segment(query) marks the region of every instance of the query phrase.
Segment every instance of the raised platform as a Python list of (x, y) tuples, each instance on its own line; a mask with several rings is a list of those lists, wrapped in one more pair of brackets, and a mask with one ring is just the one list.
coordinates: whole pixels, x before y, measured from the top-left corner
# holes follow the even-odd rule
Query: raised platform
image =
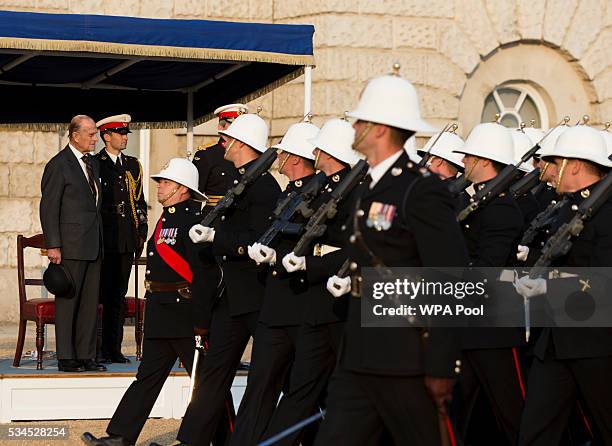
[[(35, 360), (23, 360), (19, 368), (14, 368), (10, 359), (0, 360), (0, 423), (29, 420), (100, 419), (110, 418), (124, 393), (134, 379), (139, 363), (132, 356), (130, 364), (107, 364), (108, 371), (102, 372), (67, 373), (57, 371), (57, 361), (45, 361), (43, 370), (36, 370)], [(165, 384), (149, 417), (181, 419), (186, 409), (189, 390), (189, 378), (184, 369), (180, 369), (176, 364)], [(232, 388), (234, 403), (237, 409), (246, 387), (246, 372), (237, 372)]]

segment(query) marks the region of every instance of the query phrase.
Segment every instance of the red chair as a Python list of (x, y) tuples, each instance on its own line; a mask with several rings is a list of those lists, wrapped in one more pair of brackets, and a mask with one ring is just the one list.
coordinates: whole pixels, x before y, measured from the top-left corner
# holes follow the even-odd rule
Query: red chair
[(144, 321), (144, 313), (145, 299), (139, 297), (139, 287), (140, 283), (139, 270), (139, 266), (146, 265), (146, 257), (141, 257), (134, 260), (133, 264), (135, 268), (134, 283), (134, 296), (126, 296), (126, 307), (125, 318), (135, 318), (135, 326), (136, 356), (137, 360), (141, 360), (142, 352), (143, 331)]
[[(19, 330), (16, 349), (13, 364), (14, 367), (19, 367), (25, 340), (27, 321), (32, 321), (36, 323), (36, 332), (37, 370), (42, 370), (44, 341), (45, 333), (45, 324), (55, 324), (55, 302), (53, 298), (39, 298), (27, 299), (26, 286), (44, 286), (41, 278), (25, 278), (24, 252), (25, 248), (44, 249), (44, 239), (42, 234), (38, 234), (31, 237), (25, 237), (20, 234), (17, 238), (17, 259), (20, 312), (19, 321)], [(98, 312), (97, 335), (97, 348), (99, 349), (101, 338), (101, 326), (102, 306), (98, 305)]]

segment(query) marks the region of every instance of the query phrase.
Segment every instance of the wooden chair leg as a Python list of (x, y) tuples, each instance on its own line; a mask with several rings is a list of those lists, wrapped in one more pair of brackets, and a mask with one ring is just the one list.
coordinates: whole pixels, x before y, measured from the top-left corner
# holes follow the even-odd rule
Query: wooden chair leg
[(45, 331), (45, 325), (42, 321), (38, 320), (36, 323), (36, 338), (37, 360), (37, 365), (36, 370), (43, 370), (43, 354)]
[(18, 337), (13, 364), (14, 367), (19, 367), (24, 345), (25, 339), (26, 330), (27, 322), (26, 320), (20, 320), (19, 327)]

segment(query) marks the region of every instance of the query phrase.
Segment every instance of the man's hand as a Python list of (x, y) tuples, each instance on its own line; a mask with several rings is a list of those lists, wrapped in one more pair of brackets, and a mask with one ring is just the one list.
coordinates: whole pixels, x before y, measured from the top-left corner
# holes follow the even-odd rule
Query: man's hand
[(545, 294), (546, 294), (547, 290), (547, 281), (542, 278), (532, 279), (527, 276), (521, 278), (514, 281), (514, 286), (518, 294), (526, 298), (530, 298)]
[(200, 224), (196, 224), (190, 229), (189, 234), (190, 239), (195, 243), (199, 243), (212, 242), (214, 239), (215, 234), (215, 230), (210, 227), (206, 227)]
[(446, 410), (446, 406), (452, 399), (452, 393), (455, 382), (454, 378), (438, 378), (430, 376), (425, 376), (424, 379), (425, 385), (428, 392), (436, 405), (439, 413), (443, 415), (447, 415)]
[(326, 287), (329, 292), (335, 297), (337, 298), (351, 291), (351, 277), (340, 278), (336, 274), (328, 279)]
[(285, 268), (287, 272), (291, 273), (297, 271), (306, 270), (306, 260), (304, 256), (297, 257), (294, 253), (295, 252), (291, 252), (283, 258), (282, 263)]
[(529, 247), (522, 245), (518, 245), (518, 250), (516, 256), (518, 261), (526, 262), (529, 252)]
[(276, 264), (276, 252), (274, 249), (260, 243), (255, 243), (248, 247), (248, 253), (250, 258), (259, 264), (263, 263)]
[(47, 249), (47, 255), (49, 259), (50, 262), (56, 264), (60, 264), (62, 259), (61, 256), (61, 248), (51, 248)]

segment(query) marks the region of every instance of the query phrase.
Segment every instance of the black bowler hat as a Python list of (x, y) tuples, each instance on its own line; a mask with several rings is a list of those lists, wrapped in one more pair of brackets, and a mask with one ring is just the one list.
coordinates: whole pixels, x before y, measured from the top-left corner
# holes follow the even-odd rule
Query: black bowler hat
[(50, 263), (43, 275), (43, 281), (44, 285), (49, 292), (57, 297), (70, 299), (74, 297), (75, 291), (74, 283), (68, 270), (63, 265), (59, 264)]

